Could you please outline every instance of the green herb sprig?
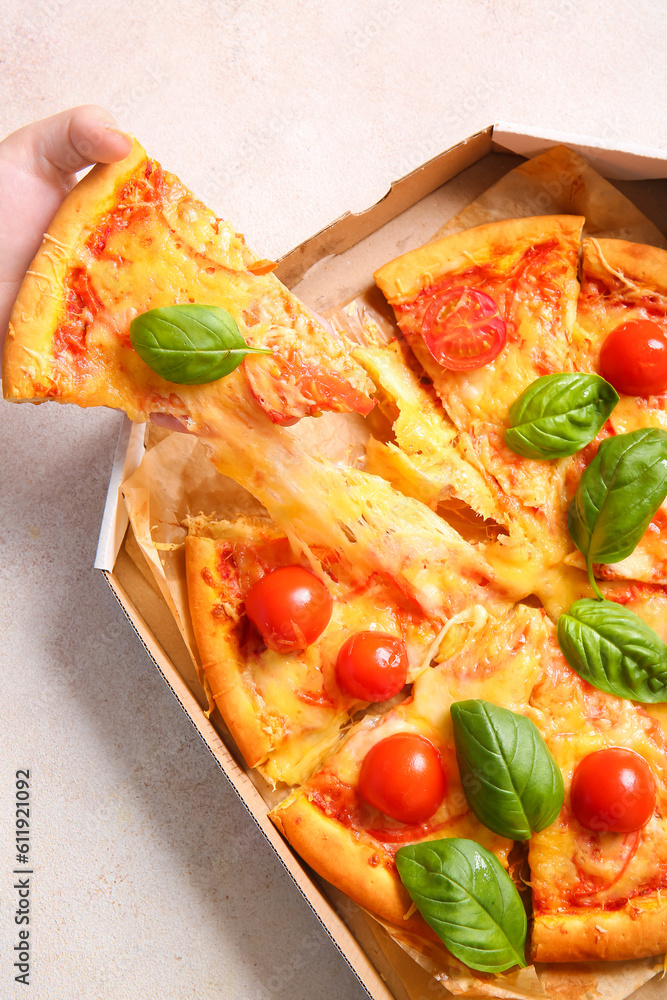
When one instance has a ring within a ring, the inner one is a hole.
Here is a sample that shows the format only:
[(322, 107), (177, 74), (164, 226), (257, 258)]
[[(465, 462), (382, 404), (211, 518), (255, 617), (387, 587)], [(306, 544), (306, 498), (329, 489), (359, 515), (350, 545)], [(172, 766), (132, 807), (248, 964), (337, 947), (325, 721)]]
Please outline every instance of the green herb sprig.
[(517, 454), (532, 459), (556, 459), (569, 456), (580, 450), (594, 439), (620, 399), (616, 390), (599, 375), (580, 373), (563, 373), (543, 376), (537, 379), (518, 397), (509, 409), (510, 427), (505, 431), (504, 440), (508, 447)]
[(564, 790), (562, 775), (537, 727), (529, 718), (484, 700), (470, 700), (453, 703), (451, 710), (457, 758), (464, 791), (473, 812), (485, 826), (504, 837), (524, 841), (553, 822), (558, 815), (563, 803)]
[(515, 965), (526, 967), (525, 946), (527, 927), (526, 913), (518, 892), (511, 879), (494, 854), (472, 840), (448, 838), (401, 847), (396, 854), (396, 863), (400, 878), (424, 919), (446, 945), (450, 952), (472, 969), (490, 973), (500, 973)]
[(227, 311), (219, 307), (195, 304), (184, 304), (152, 309), (138, 316), (130, 323), (130, 341), (142, 360), (155, 372), (168, 381), (180, 384), (204, 384), (216, 381), (234, 371), (248, 354), (271, 354), (272, 350), (249, 347), (240, 332), (237, 323)]

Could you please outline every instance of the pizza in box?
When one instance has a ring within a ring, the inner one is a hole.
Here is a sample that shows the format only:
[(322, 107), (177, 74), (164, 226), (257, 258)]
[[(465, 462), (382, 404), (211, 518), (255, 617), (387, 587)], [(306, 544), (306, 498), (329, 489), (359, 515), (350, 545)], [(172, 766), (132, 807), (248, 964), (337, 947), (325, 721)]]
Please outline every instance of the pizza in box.
[[(378, 918), (426, 943), (442, 942), (455, 958), (483, 975), (528, 964), (624, 959), (656, 955), (667, 949), (667, 552), (667, 252), (650, 246), (582, 236), (583, 216), (559, 215), (495, 222), (442, 238), (379, 266), (374, 277), (396, 316), (388, 338), (363, 314), (351, 328), (319, 320), (274, 277), (272, 267), (136, 144), (125, 162), (96, 168), (72, 191), (51, 225), (14, 306), (3, 362), (5, 399), (115, 406), (137, 420), (170, 418), (173, 426), (201, 437), (216, 467), (259, 499), (261, 512), (220, 520), (203, 513), (188, 520), (185, 560), (190, 612), (206, 687), (247, 762), (285, 795), (271, 817), (306, 863)], [(298, 423), (325, 413), (366, 423), (363, 461), (328, 459)]]

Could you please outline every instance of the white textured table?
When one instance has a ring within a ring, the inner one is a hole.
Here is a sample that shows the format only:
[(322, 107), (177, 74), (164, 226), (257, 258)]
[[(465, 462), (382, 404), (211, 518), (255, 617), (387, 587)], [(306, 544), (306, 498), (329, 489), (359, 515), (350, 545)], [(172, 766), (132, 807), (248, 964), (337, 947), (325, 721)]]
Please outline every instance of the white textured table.
[[(120, 416), (108, 412), (0, 404), (0, 657), (0, 997), (43, 1000), (153, 998), (359, 998), (364, 994), (261, 839), (154, 669), (100, 576), (91, 567)], [(99, 102), (212, 207), (232, 219), (261, 254), (278, 256), (348, 209), (361, 210), (383, 194), (391, 180), (496, 119), (667, 148), (664, 44), (667, 10), (660, 0), (628, 3), (594, 0), (414, 3), (403, 0), (332, 3), (186, 0), (110, 1), (97, 5), (81, 0), (4, 0), (2, 21), (0, 133), (76, 103)], [(32, 960), (30, 989), (14, 984), (13, 787), (17, 768), (30, 768), (32, 779)]]

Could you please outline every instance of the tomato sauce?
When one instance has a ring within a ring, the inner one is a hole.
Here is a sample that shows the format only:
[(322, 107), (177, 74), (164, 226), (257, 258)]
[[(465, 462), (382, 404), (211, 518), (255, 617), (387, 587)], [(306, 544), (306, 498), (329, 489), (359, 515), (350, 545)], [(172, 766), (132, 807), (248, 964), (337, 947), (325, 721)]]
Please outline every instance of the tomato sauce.
[(420, 328), (424, 316), (433, 298), (458, 285), (482, 290), (494, 299), (507, 326), (507, 341), (516, 341), (520, 333), (516, 319), (515, 300), (519, 297), (539, 297), (542, 305), (548, 302), (554, 310), (559, 306), (562, 295), (562, 282), (568, 270), (567, 261), (556, 253), (559, 244), (555, 238), (527, 248), (508, 272), (501, 272), (490, 263), (485, 265), (474, 265), (460, 272), (448, 274), (432, 285), (420, 291), (413, 300), (393, 306), (397, 314), (408, 314), (413, 317), (416, 329)]
[(619, 323), (627, 310), (639, 310), (640, 316), (659, 321), (667, 318), (667, 298), (657, 293), (648, 294), (639, 288), (635, 291), (617, 277), (610, 273), (606, 281), (599, 277), (585, 274), (582, 279), (579, 303), (579, 313), (594, 313), (601, 309), (619, 311)]
[[(150, 216), (162, 199), (165, 186), (164, 171), (148, 160), (141, 176), (132, 177), (120, 191), (118, 205), (99, 221), (84, 245), (94, 258), (98, 259), (104, 255), (111, 234), (135, 226)], [(54, 334), (54, 356), (58, 359), (66, 360), (69, 366), (75, 365), (80, 370), (87, 351), (86, 333), (88, 327), (105, 305), (91, 283), (88, 273), (81, 266), (70, 269), (65, 282), (66, 292), (64, 316)]]
[(308, 786), (308, 799), (328, 817), (337, 821), (355, 833), (365, 835), (375, 840), (388, 859), (392, 860), (400, 846), (421, 841), (434, 835), (451, 824), (451, 817), (444, 821), (419, 824), (405, 824), (389, 819), (365, 803), (357, 789), (340, 781), (336, 776), (322, 772), (311, 779)]
[(298, 699), (305, 703), (312, 706), (326, 708), (332, 708), (335, 704), (334, 700), (326, 691), (324, 687), (319, 691), (315, 691), (299, 690), (295, 692)]

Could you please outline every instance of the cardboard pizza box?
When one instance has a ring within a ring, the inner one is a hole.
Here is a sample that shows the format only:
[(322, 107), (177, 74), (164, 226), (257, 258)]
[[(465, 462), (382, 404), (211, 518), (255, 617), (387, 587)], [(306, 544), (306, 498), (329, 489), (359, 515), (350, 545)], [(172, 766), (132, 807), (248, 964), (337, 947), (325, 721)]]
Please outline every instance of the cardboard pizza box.
[[(313, 309), (324, 315), (372, 287), (372, 270), (392, 257), (431, 238), (438, 227), (460, 211), (525, 157), (530, 157), (562, 143), (573, 149), (638, 205), (661, 230), (667, 229), (667, 151), (619, 144), (613, 149), (590, 137), (562, 133), (537, 134), (520, 126), (504, 123), (485, 128), (393, 183), (384, 197), (364, 212), (346, 214), (281, 258), (275, 274)], [(95, 565), (101, 571), (146, 650), (230, 784), (311, 909), (372, 1000), (408, 1000), (409, 995), (394, 964), (388, 960), (359, 908), (313, 875), (287, 845), (268, 818), (269, 809), (260, 791), (261, 783), (246, 767), (216, 711), (210, 719), (205, 714), (205, 702), (192, 660), (170, 612), (128, 535), (128, 518), (119, 488), (139, 466), (145, 450), (146, 425), (133, 425), (126, 417), (121, 429), (104, 511)], [(651, 980), (635, 994), (637, 1000), (657, 1000), (665, 986)]]

